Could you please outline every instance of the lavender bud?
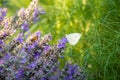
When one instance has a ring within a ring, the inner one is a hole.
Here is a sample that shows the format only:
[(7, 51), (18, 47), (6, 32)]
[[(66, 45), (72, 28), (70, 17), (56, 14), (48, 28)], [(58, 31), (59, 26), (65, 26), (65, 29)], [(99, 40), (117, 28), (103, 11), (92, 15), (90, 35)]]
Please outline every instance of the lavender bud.
[(26, 21), (22, 24), (21, 29), (24, 31), (28, 31), (29, 27), (29, 25), (27, 21)]
[(68, 42), (66, 38), (61, 38), (63, 39), (59, 40), (58, 48), (65, 48), (67, 42)]

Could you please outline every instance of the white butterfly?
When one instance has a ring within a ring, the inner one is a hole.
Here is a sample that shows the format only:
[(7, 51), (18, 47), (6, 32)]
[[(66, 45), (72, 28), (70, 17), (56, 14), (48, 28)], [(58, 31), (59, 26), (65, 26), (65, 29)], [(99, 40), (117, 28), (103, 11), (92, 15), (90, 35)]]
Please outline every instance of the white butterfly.
[(81, 36), (81, 34), (79, 33), (73, 33), (66, 35), (66, 37), (68, 41), (71, 45), (76, 45), (78, 42)]

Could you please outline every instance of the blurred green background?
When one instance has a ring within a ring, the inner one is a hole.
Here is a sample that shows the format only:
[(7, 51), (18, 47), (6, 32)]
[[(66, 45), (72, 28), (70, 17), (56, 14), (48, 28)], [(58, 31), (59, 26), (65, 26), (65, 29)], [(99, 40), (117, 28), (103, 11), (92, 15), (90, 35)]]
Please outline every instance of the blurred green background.
[[(43, 7), (47, 14), (41, 15), (41, 21), (36, 24), (32, 26), (30, 30), (34, 32), (34, 31), (39, 30), (43, 33), (43, 35), (50, 32), (53, 36), (53, 39), (52, 44), (56, 44), (59, 39), (60, 39), (67, 34), (71, 33), (78, 32), (82, 34), (82, 36), (78, 44), (74, 46), (67, 44), (67, 48), (64, 53), (65, 57), (61, 62), (63, 62), (67, 61), (79, 64), (79, 65), (85, 69), (88, 80), (120, 80), (120, 0), (39, 0), (39, 4)], [(28, 6), (31, 0), (1, 0), (1, 6), (3, 7), (7, 7), (8, 9), (8, 16), (14, 15), (20, 8)]]

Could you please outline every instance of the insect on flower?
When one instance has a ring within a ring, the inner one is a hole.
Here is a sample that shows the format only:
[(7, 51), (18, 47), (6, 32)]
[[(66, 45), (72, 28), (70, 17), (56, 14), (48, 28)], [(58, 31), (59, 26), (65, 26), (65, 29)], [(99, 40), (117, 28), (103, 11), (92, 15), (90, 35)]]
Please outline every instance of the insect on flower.
[(40, 37), (40, 31), (38, 31), (36, 32), (29, 37), (28, 36), (27, 42), (30, 44), (32, 44), (38, 41), (39, 41)]
[(38, 40), (38, 36), (36, 36), (38, 35), (34, 36), (31, 38), (31, 42), (33, 43)]

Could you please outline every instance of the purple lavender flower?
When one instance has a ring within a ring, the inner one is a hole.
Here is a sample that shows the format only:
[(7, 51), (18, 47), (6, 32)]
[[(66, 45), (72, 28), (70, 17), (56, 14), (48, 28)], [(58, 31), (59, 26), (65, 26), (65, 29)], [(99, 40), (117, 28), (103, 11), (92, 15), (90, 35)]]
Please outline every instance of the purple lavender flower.
[(0, 15), (0, 21), (4, 20), (3, 19), (2, 15), (1, 17)]
[(4, 23), (4, 27), (8, 27), (8, 22), (7, 21)]
[(37, 17), (39, 15), (39, 11), (36, 7), (34, 10), (34, 17)]
[(17, 71), (15, 75), (15, 78), (18, 79), (23, 78), (24, 74), (24, 70), (21, 69)]
[(44, 52), (48, 52), (50, 49), (50, 45), (46, 45), (44, 48)]
[(34, 43), (30, 45), (28, 45), (28, 50), (31, 50), (35, 48), (37, 44), (38, 43)]
[(44, 77), (39, 80), (49, 80), (45, 77)]
[(0, 59), (0, 65), (4, 63), (4, 60), (2, 59)]
[(54, 80), (58, 80), (58, 76), (53, 76), (49, 79)]
[(26, 63), (27, 59), (26, 58), (22, 58), (21, 61), (21, 63), (24, 63), (22, 64)]
[(28, 68), (33, 69), (36, 67), (36, 62), (35, 61), (33, 62), (28, 65)]
[(39, 19), (39, 15), (40, 13), (38, 9), (36, 8), (35, 7), (34, 12), (33, 17), (34, 15), (33, 20), (33, 22), (36, 23)]
[(6, 9), (4, 9), (0, 8), (0, 21), (2, 21), (6, 15)]
[(72, 65), (68, 65), (68, 70), (67, 72), (70, 76), (73, 72), (73, 66)]
[(22, 24), (21, 29), (24, 31), (28, 31), (29, 27), (29, 25), (27, 21), (26, 21)]
[(0, 41), (0, 45), (3, 45), (4, 43), (1, 39)]
[(63, 38), (60, 40), (59, 41), (58, 48), (65, 48), (67, 42), (68, 42), (67, 38), (63, 37), (65, 38)]
[(3, 69), (4, 68), (0, 66), (0, 73)]
[(4, 60), (9, 60), (11, 56), (9, 53), (4, 55)]
[(77, 66), (79, 65), (67, 64), (66, 65), (63, 71), (62, 70), (62, 75), (66, 75), (67, 76), (63, 79), (68, 80), (77, 80), (75, 79), (80, 80), (85, 80), (84, 74), (78, 74), (81, 73), (80, 68)]
[(34, 55), (33, 55), (35, 59), (38, 59), (41, 54), (40, 52), (34, 52)]
[(20, 35), (17, 39), (18, 42), (21, 43), (23, 42), (23, 39)]
[(41, 18), (35, 17), (33, 20), (34, 23), (38, 22), (40, 19)]
[(45, 14), (45, 13), (44, 9), (41, 13), (41, 14)]
[(6, 15), (6, 10), (5, 9), (1, 11), (3, 17), (7, 16)]
[(4, 37), (8, 36), (8, 34), (6, 32), (1, 36)]
[(4, 50), (3, 49), (0, 45), (0, 52)]

